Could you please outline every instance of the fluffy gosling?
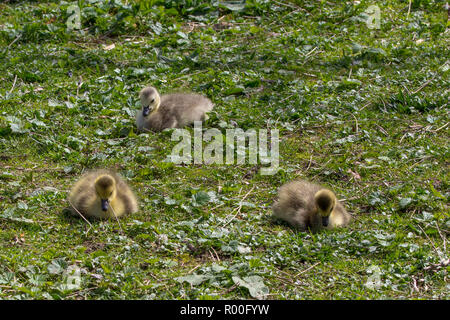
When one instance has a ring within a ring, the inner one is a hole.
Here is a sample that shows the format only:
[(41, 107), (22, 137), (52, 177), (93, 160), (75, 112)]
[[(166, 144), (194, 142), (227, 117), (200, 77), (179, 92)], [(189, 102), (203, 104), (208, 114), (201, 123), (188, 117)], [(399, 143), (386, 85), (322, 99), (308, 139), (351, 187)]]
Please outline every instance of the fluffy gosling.
[(213, 109), (213, 103), (207, 98), (201, 95), (192, 93), (177, 93), (164, 95), (160, 96), (157, 90), (153, 87), (146, 87), (140, 91), (139, 95), (142, 107), (136, 114), (136, 123), (138, 130), (143, 131), (148, 130), (161, 131), (167, 128), (181, 128), (191, 124), (195, 121), (204, 121), (209, 117), (205, 114)]
[(86, 217), (107, 218), (113, 219), (138, 211), (138, 204), (135, 196), (126, 183), (115, 173), (105, 170), (98, 170), (86, 174), (74, 185), (69, 195), (69, 201), (73, 210), (77, 211)]
[(272, 208), (274, 216), (283, 220), (301, 231), (311, 230), (312, 232), (316, 232), (323, 228), (328, 229), (347, 225), (351, 217), (340, 202), (336, 198), (335, 193), (316, 184), (305, 181), (294, 181), (284, 185), (279, 189), (278, 198), (274, 203)]

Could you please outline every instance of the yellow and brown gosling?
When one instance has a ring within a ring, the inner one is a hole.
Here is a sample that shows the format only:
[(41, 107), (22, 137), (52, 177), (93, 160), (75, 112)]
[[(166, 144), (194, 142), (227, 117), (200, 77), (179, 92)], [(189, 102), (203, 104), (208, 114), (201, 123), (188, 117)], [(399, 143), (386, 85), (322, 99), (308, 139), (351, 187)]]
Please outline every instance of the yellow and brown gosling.
[(321, 186), (307, 181), (302, 180), (288, 183), (284, 185), (279, 189), (278, 198), (274, 203), (272, 208), (274, 216), (287, 222), (294, 227), (301, 231), (309, 231), (316, 232), (323, 228), (330, 229), (346, 225), (349, 223), (351, 216), (337, 199), (333, 192)]
[(69, 201), (73, 211), (77, 211), (85, 217), (108, 218), (114, 219), (122, 216), (128, 214), (138, 211), (138, 203), (134, 194), (128, 186), (119, 175), (111, 171), (105, 170), (96, 170), (83, 175), (77, 183), (73, 187), (69, 195)]

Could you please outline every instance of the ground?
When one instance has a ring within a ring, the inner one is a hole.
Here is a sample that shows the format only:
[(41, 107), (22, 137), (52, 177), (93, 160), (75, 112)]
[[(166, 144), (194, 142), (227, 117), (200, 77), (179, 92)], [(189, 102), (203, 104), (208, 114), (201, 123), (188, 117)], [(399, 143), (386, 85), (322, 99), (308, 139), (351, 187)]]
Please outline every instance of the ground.
[[(0, 165), (0, 299), (446, 299), (450, 298), (448, 237), (450, 232), (449, 199), (449, 47), (448, 13), (444, 1), (273, 1), (255, 0), (243, 1), (150, 0), (140, 1), (68, 1), (7, 1), (0, 4)], [(206, 95), (216, 104), (203, 128), (218, 128), (225, 134), (226, 128), (278, 129), (280, 169), (275, 175), (261, 175), (262, 164), (173, 164), (166, 159), (177, 142), (171, 140), (171, 131), (137, 134), (133, 118), (139, 106), (138, 91), (149, 83), (164, 93), (172, 91), (194, 91)], [(314, 234), (299, 232), (271, 217), (271, 206), (281, 185), (294, 179), (308, 179), (333, 189), (354, 218), (348, 227)], [(140, 200), (140, 211), (119, 221), (87, 221), (67, 214), (67, 192), (84, 171), (95, 168), (115, 168), (128, 182)]]

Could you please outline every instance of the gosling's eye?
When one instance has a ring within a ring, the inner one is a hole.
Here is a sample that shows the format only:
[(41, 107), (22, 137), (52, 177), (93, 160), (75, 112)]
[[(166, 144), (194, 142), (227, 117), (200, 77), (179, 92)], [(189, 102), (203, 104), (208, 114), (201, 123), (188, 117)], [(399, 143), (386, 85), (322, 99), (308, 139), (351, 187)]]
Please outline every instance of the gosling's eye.
[(155, 99), (153, 99), (149, 102), (153, 103)]

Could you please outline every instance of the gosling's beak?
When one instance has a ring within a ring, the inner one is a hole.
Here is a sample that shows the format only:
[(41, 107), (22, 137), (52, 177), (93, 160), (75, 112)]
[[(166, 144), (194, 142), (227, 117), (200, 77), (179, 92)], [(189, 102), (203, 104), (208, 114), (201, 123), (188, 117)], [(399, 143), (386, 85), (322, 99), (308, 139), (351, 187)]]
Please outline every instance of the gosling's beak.
[(106, 198), (106, 200), (102, 199), (101, 198), (101, 203), (102, 211), (106, 211), (108, 210), (109, 202)]
[(150, 107), (148, 106), (144, 107), (143, 108), (143, 116), (148, 116), (150, 113)]
[(327, 217), (322, 217), (322, 225), (325, 227), (327, 227), (329, 223), (329, 216), (325, 216)]

